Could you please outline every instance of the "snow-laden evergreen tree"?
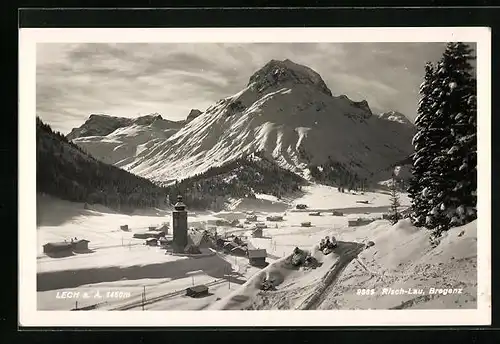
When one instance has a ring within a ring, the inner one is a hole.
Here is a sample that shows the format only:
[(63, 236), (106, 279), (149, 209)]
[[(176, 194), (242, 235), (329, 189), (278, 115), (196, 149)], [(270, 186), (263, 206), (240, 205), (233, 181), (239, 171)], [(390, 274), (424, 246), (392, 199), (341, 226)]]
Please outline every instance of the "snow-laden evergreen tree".
[(447, 88), (443, 102), (443, 112), (451, 117), (450, 126), (450, 135), (444, 148), (448, 160), (443, 168), (448, 167), (446, 175), (447, 179), (450, 183), (451, 191), (446, 193), (440, 205), (443, 208), (450, 226), (462, 225), (473, 220), (477, 217), (476, 203), (477, 181), (477, 126), (476, 81), (470, 61), (475, 58), (470, 47), (462, 43), (449, 43), (442, 59), (442, 67), (438, 72), (438, 77)]
[(476, 82), (473, 76), (470, 61), (473, 57), (470, 48), (462, 43), (448, 43), (445, 52), (434, 70), (430, 67), (426, 67), (426, 77), (421, 89), (421, 99), (416, 123), (418, 131), (414, 139), (415, 153), (413, 163), (414, 178), (409, 192), (412, 198), (415, 224), (422, 225), (433, 230), (433, 234), (438, 237), (451, 227), (463, 224), (476, 218), (476, 192), (477, 188), (476, 173)]
[(413, 139), (413, 143), (415, 151), (412, 157), (413, 162), (412, 169), (412, 179), (410, 180), (409, 195), (412, 201), (412, 211), (411, 218), (413, 223), (417, 226), (422, 226), (426, 225), (429, 200), (433, 195), (432, 189), (432, 174), (430, 170), (430, 166), (433, 159), (437, 156), (439, 151), (438, 146), (439, 137), (433, 134), (431, 126), (433, 116), (432, 109), (436, 104), (433, 98), (432, 92), (434, 88), (434, 67), (429, 61), (425, 67), (425, 74), (424, 81), (420, 86), (420, 99), (415, 122), (417, 132)]
[(396, 174), (393, 173), (393, 176), (391, 181), (390, 190), (390, 208), (389, 219), (393, 225), (394, 224), (395, 224), (400, 220), (401, 216), (399, 212), (400, 202), (398, 192), (398, 183), (396, 179)]

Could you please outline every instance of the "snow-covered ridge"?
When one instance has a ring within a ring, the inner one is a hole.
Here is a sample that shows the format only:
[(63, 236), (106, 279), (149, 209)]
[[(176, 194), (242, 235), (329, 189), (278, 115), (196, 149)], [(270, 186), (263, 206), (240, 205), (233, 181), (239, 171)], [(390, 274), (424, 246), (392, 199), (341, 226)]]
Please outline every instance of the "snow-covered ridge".
[(118, 129), (133, 125), (141, 125), (145, 126), (152, 125), (166, 129), (178, 129), (182, 126), (183, 122), (177, 122), (164, 119), (160, 114), (155, 113), (153, 114), (133, 118), (117, 117), (104, 114), (91, 114), (85, 123), (78, 128), (74, 128), (67, 136), (70, 141), (80, 137), (99, 136), (105, 136), (112, 133)]
[(399, 112), (395, 111), (390, 111), (379, 114), (379, 118), (400, 123), (406, 125), (413, 126), (413, 124), (406, 116)]
[(74, 141), (99, 159), (109, 162), (141, 176), (160, 182), (169, 182), (205, 172), (211, 167), (223, 165), (257, 151), (261, 151), (265, 156), (274, 159), (280, 166), (303, 176), (309, 176), (309, 166), (323, 164), (330, 158), (362, 177), (370, 177), (370, 173), (382, 170), (394, 163), (405, 158), (412, 152), (411, 139), (414, 134), (413, 128), (372, 115), (367, 101), (355, 102), (344, 96), (333, 96), (320, 76), (310, 68), (296, 64), (289, 60), (281, 61), (273, 60), (251, 76), (247, 87), (233, 95), (219, 100), (200, 114), (196, 112), (192, 119), (171, 135), (147, 135), (148, 128), (143, 127), (140, 141), (132, 129), (129, 136), (116, 137), (121, 131), (96, 138)]

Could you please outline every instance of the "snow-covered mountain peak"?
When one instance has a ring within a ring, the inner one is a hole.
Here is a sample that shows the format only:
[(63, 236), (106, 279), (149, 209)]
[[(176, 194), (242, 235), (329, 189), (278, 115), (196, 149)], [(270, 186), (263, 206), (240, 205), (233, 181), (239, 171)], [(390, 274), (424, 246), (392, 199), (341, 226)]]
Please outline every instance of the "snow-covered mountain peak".
[(389, 121), (398, 122), (406, 125), (413, 126), (413, 125), (404, 114), (401, 113), (396, 111), (390, 111), (379, 114), (379, 118), (384, 119)]
[(273, 59), (251, 76), (249, 80), (248, 86), (252, 85), (255, 90), (260, 94), (267, 93), (266, 91), (278, 88), (289, 87), (294, 84), (303, 84), (313, 86), (325, 94), (331, 96), (332, 94), (319, 74), (310, 68), (293, 62), (288, 59), (282, 61)]

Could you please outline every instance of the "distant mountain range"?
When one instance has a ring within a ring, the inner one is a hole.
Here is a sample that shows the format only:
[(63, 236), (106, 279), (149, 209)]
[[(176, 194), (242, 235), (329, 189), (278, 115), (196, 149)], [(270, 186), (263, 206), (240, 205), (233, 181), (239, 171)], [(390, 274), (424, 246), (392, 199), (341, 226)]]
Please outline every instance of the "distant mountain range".
[(98, 159), (157, 182), (167, 183), (201, 174), (214, 166), (222, 166), (254, 152), (259, 152), (282, 167), (307, 179), (322, 178), (317, 172), (312, 176), (311, 171), (335, 169), (344, 171), (350, 178), (369, 179), (376, 173), (409, 156), (413, 150), (411, 140), (415, 132), (414, 126), (404, 115), (394, 111), (374, 115), (366, 101), (355, 102), (344, 95), (334, 96), (319, 74), (311, 69), (288, 60), (272, 60), (251, 76), (247, 85), (239, 93), (220, 100), (204, 111), (192, 110), (186, 120), (177, 122), (166, 120), (157, 115), (128, 119), (93, 114), (80, 128), (73, 129), (68, 138)]

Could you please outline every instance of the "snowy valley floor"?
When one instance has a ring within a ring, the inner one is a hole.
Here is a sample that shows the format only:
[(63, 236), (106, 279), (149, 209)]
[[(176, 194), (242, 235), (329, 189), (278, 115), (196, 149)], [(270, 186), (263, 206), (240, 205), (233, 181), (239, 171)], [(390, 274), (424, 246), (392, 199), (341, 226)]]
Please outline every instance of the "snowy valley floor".
[[(389, 205), (389, 196), (383, 193), (343, 194), (330, 187), (315, 185), (305, 188), (305, 194), (298, 199), (279, 201), (271, 196), (260, 195), (257, 200), (234, 201), (228, 211), (217, 213), (188, 213), (189, 227), (202, 227), (219, 219), (244, 219), (246, 210), (254, 210), (260, 221), (265, 221), (266, 216), (277, 214), (285, 216), (282, 222), (268, 222), (262, 238), (250, 238), (249, 228), (218, 228), (219, 233), (225, 232), (248, 236), (248, 240), (253, 247), (267, 249), (269, 265), (262, 269), (250, 266), (247, 258), (214, 253), (198, 258), (183, 257), (168, 255), (160, 248), (144, 246), (144, 240), (132, 238), (134, 232), (147, 230), (147, 226), (170, 222), (170, 212), (159, 210), (138, 212), (131, 215), (118, 214), (102, 207), (84, 209), (83, 204), (71, 203), (41, 195), (39, 200), (37, 238), (37, 309), (42, 310), (68, 310), (97, 304), (96, 310), (190, 310), (213, 309), (416, 309), (475, 308), (477, 295), (477, 235), (476, 222), (450, 230), (435, 249), (429, 245), (428, 231), (413, 227), (406, 219), (393, 226), (387, 220), (377, 220), (365, 226), (348, 227), (348, 219), (360, 217), (379, 218)], [(47, 242), (67, 240), (73, 237), (89, 239), (90, 252), (62, 258), (52, 258), (42, 254), (42, 245)], [(322, 265), (312, 270), (295, 269), (288, 262), (295, 246), (311, 251)], [(340, 244), (333, 254), (325, 256), (314, 248), (325, 235), (335, 236)], [(206, 284), (209, 288), (209, 296), (201, 298), (185, 297), (185, 289), (194, 284)], [(264, 277), (271, 277), (278, 283), (275, 291), (261, 291), (258, 286)], [(293, 210), (293, 204), (306, 203), (310, 209), (305, 212)], [(62, 298), (63, 292), (81, 293), (75, 298)], [(331, 216), (331, 209), (340, 209), (345, 216)], [(324, 209), (320, 216), (309, 216), (308, 211)], [(130, 226), (131, 232), (120, 231), (120, 224)], [(299, 227), (302, 221), (311, 221), (312, 227)], [(363, 244), (372, 240), (376, 245), (365, 249)], [(408, 198), (402, 197), (402, 203), (408, 206)], [(146, 291), (146, 302), (142, 303), (142, 294)], [(355, 203), (360, 200), (366, 200), (369, 204)], [(98, 290), (102, 298), (95, 298)], [(439, 292), (432, 295), (432, 288)]]

